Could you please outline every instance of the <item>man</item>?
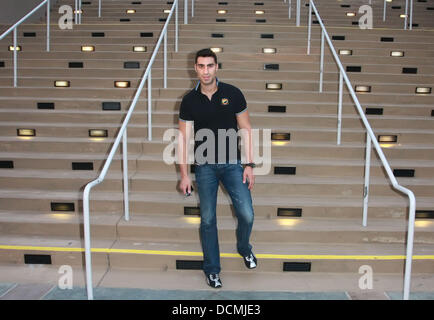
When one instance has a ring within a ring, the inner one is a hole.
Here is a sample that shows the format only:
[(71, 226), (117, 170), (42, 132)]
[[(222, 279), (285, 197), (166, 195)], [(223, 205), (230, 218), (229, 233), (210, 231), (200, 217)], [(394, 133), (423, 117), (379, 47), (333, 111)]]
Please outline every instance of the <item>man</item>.
[[(179, 113), (180, 147), (180, 163), (181, 179), (179, 187), (184, 194), (188, 195), (192, 192), (191, 181), (187, 169), (187, 147), (188, 135), (194, 123), (195, 143), (195, 177), (199, 196), (201, 221), (200, 226), (200, 234), (204, 259), (203, 268), (208, 284), (214, 288), (220, 288), (222, 284), (219, 275), (221, 269), (216, 215), (217, 193), (220, 180), (230, 196), (238, 219), (238, 224), (236, 232), (238, 253), (243, 257), (246, 267), (250, 269), (256, 268), (257, 260), (252, 250), (249, 240), (253, 224), (254, 216), (250, 191), (254, 184), (251, 132), (251, 127), (245, 98), (239, 89), (231, 85), (221, 82), (217, 78), (218, 65), (216, 54), (209, 49), (203, 49), (197, 52), (194, 66), (199, 81), (195, 88), (183, 97)], [(243, 170), (237, 138), (235, 144), (228, 143), (239, 128), (244, 130), (246, 141), (246, 162)], [(207, 140), (202, 142), (197, 137), (203, 133), (211, 133), (215, 136), (207, 135)], [(214, 141), (214, 146), (204, 150), (203, 146)], [(221, 132), (226, 132), (226, 136), (221, 139)]]

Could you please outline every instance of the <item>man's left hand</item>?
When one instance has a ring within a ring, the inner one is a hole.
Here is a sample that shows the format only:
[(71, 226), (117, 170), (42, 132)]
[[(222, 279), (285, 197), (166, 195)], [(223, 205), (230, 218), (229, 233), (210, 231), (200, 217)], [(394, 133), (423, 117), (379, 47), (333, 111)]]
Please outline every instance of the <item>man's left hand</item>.
[(250, 190), (252, 189), (255, 182), (255, 178), (253, 172), (253, 168), (248, 166), (247, 165), (244, 169), (243, 176), (243, 183), (246, 183), (247, 180), (249, 184), (248, 186), (249, 191)]

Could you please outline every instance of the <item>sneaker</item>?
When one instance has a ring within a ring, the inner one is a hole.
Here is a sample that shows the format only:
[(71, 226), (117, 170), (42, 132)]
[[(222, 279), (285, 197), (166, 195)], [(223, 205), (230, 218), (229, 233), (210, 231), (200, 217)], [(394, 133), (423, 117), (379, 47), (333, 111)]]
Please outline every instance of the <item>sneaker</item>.
[(206, 276), (207, 282), (208, 285), (214, 288), (221, 288), (222, 286), (221, 279), (220, 281), (219, 274), (210, 274)]
[(253, 269), (257, 267), (257, 259), (253, 253), (253, 252), (249, 255), (244, 257), (244, 262), (247, 268), (249, 269)]

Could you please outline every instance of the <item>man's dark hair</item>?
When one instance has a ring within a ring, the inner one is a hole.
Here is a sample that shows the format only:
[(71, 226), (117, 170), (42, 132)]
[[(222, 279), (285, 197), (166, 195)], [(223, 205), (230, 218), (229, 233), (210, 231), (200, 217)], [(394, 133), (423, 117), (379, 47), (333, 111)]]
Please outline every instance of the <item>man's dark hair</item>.
[(213, 57), (215, 61), (216, 65), (217, 63), (217, 57), (215, 53), (209, 48), (207, 48), (199, 50), (196, 54), (195, 60), (195, 64), (197, 64), (197, 61), (198, 57)]

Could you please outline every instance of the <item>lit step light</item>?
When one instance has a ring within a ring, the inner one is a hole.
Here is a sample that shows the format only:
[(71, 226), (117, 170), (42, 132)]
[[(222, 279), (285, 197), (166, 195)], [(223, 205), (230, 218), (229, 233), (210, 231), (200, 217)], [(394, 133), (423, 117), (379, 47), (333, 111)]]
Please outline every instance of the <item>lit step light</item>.
[(36, 130), (34, 129), (18, 128), (17, 131), (17, 136), (26, 137), (36, 136)]
[(269, 90), (282, 90), (282, 83), (266, 83), (266, 89)]
[(356, 15), (356, 13), (354, 12), (348, 12), (347, 11), (346, 16), (351, 17), (357, 16)]
[(82, 14), (83, 12), (83, 10), (74, 10), (74, 12), (73, 10), (74, 14)]
[(75, 211), (75, 207), (74, 203), (65, 203), (51, 202), (51, 211)]
[(102, 138), (108, 137), (108, 130), (104, 129), (89, 129), (89, 137)]
[(434, 211), (432, 210), (416, 210), (416, 219), (434, 219)]
[(136, 10), (134, 9), (127, 9), (126, 12), (128, 14), (132, 14), (136, 13)]
[(200, 216), (200, 207), (184, 207), (184, 215), (193, 216), (191, 215), (196, 216)]
[(277, 211), (277, 216), (290, 217), (301, 217), (302, 215), (302, 209), (300, 208), (278, 208)]
[(133, 52), (147, 52), (147, 47), (145, 46), (133, 46)]
[(95, 47), (93, 46), (82, 46), (81, 49), (82, 52), (91, 52), (95, 51)]
[(118, 88), (129, 88), (130, 86), (130, 81), (115, 81), (114, 84), (115, 87)]
[(390, 56), (395, 57), (404, 57), (404, 52), (402, 51), (391, 51), (390, 54)]
[[(8, 49), (10, 51), (15, 51), (15, 47), (12, 45), (10, 45)], [(16, 49), (17, 53), (19, 51), (22, 51), (22, 47), (21, 46), (17, 46)]]
[(388, 143), (386, 144), (392, 143), (396, 143), (398, 142), (398, 138), (397, 135), (379, 135), (378, 138), (378, 142), (381, 143)]
[(339, 55), (352, 55), (352, 50), (346, 49), (340, 49), (339, 51)]
[(263, 10), (255, 10), (255, 14), (258, 15), (264, 15), (265, 13), (265, 11)]
[(213, 51), (215, 53), (219, 53), (223, 52), (223, 48), (219, 47), (212, 47), (214, 48), (210, 48), (212, 52)]
[(226, 14), (227, 12), (227, 10), (217, 10), (217, 13), (220, 14)]
[(164, 12), (162, 13), (169, 14), (171, 10), (170, 9), (166, 9), (162, 11)]
[(400, 18), (405, 18), (408, 16), (404, 14), (400, 14)]
[(289, 141), (290, 139), (290, 133), (271, 133), (271, 140), (278, 141)]
[(262, 51), (263, 53), (268, 54), (274, 54), (278, 51), (277, 50), (276, 48), (263, 48)]
[(355, 91), (361, 93), (366, 93), (371, 92), (371, 86), (361, 85), (356, 85), (355, 87)]
[(70, 81), (62, 80), (58, 80), (54, 82), (54, 86), (57, 87), (70, 87)]
[(415, 93), (418, 94), (431, 94), (432, 88), (430, 87), (416, 87)]
[(387, 0), (385, 1), (391, 3), (393, 0)]

